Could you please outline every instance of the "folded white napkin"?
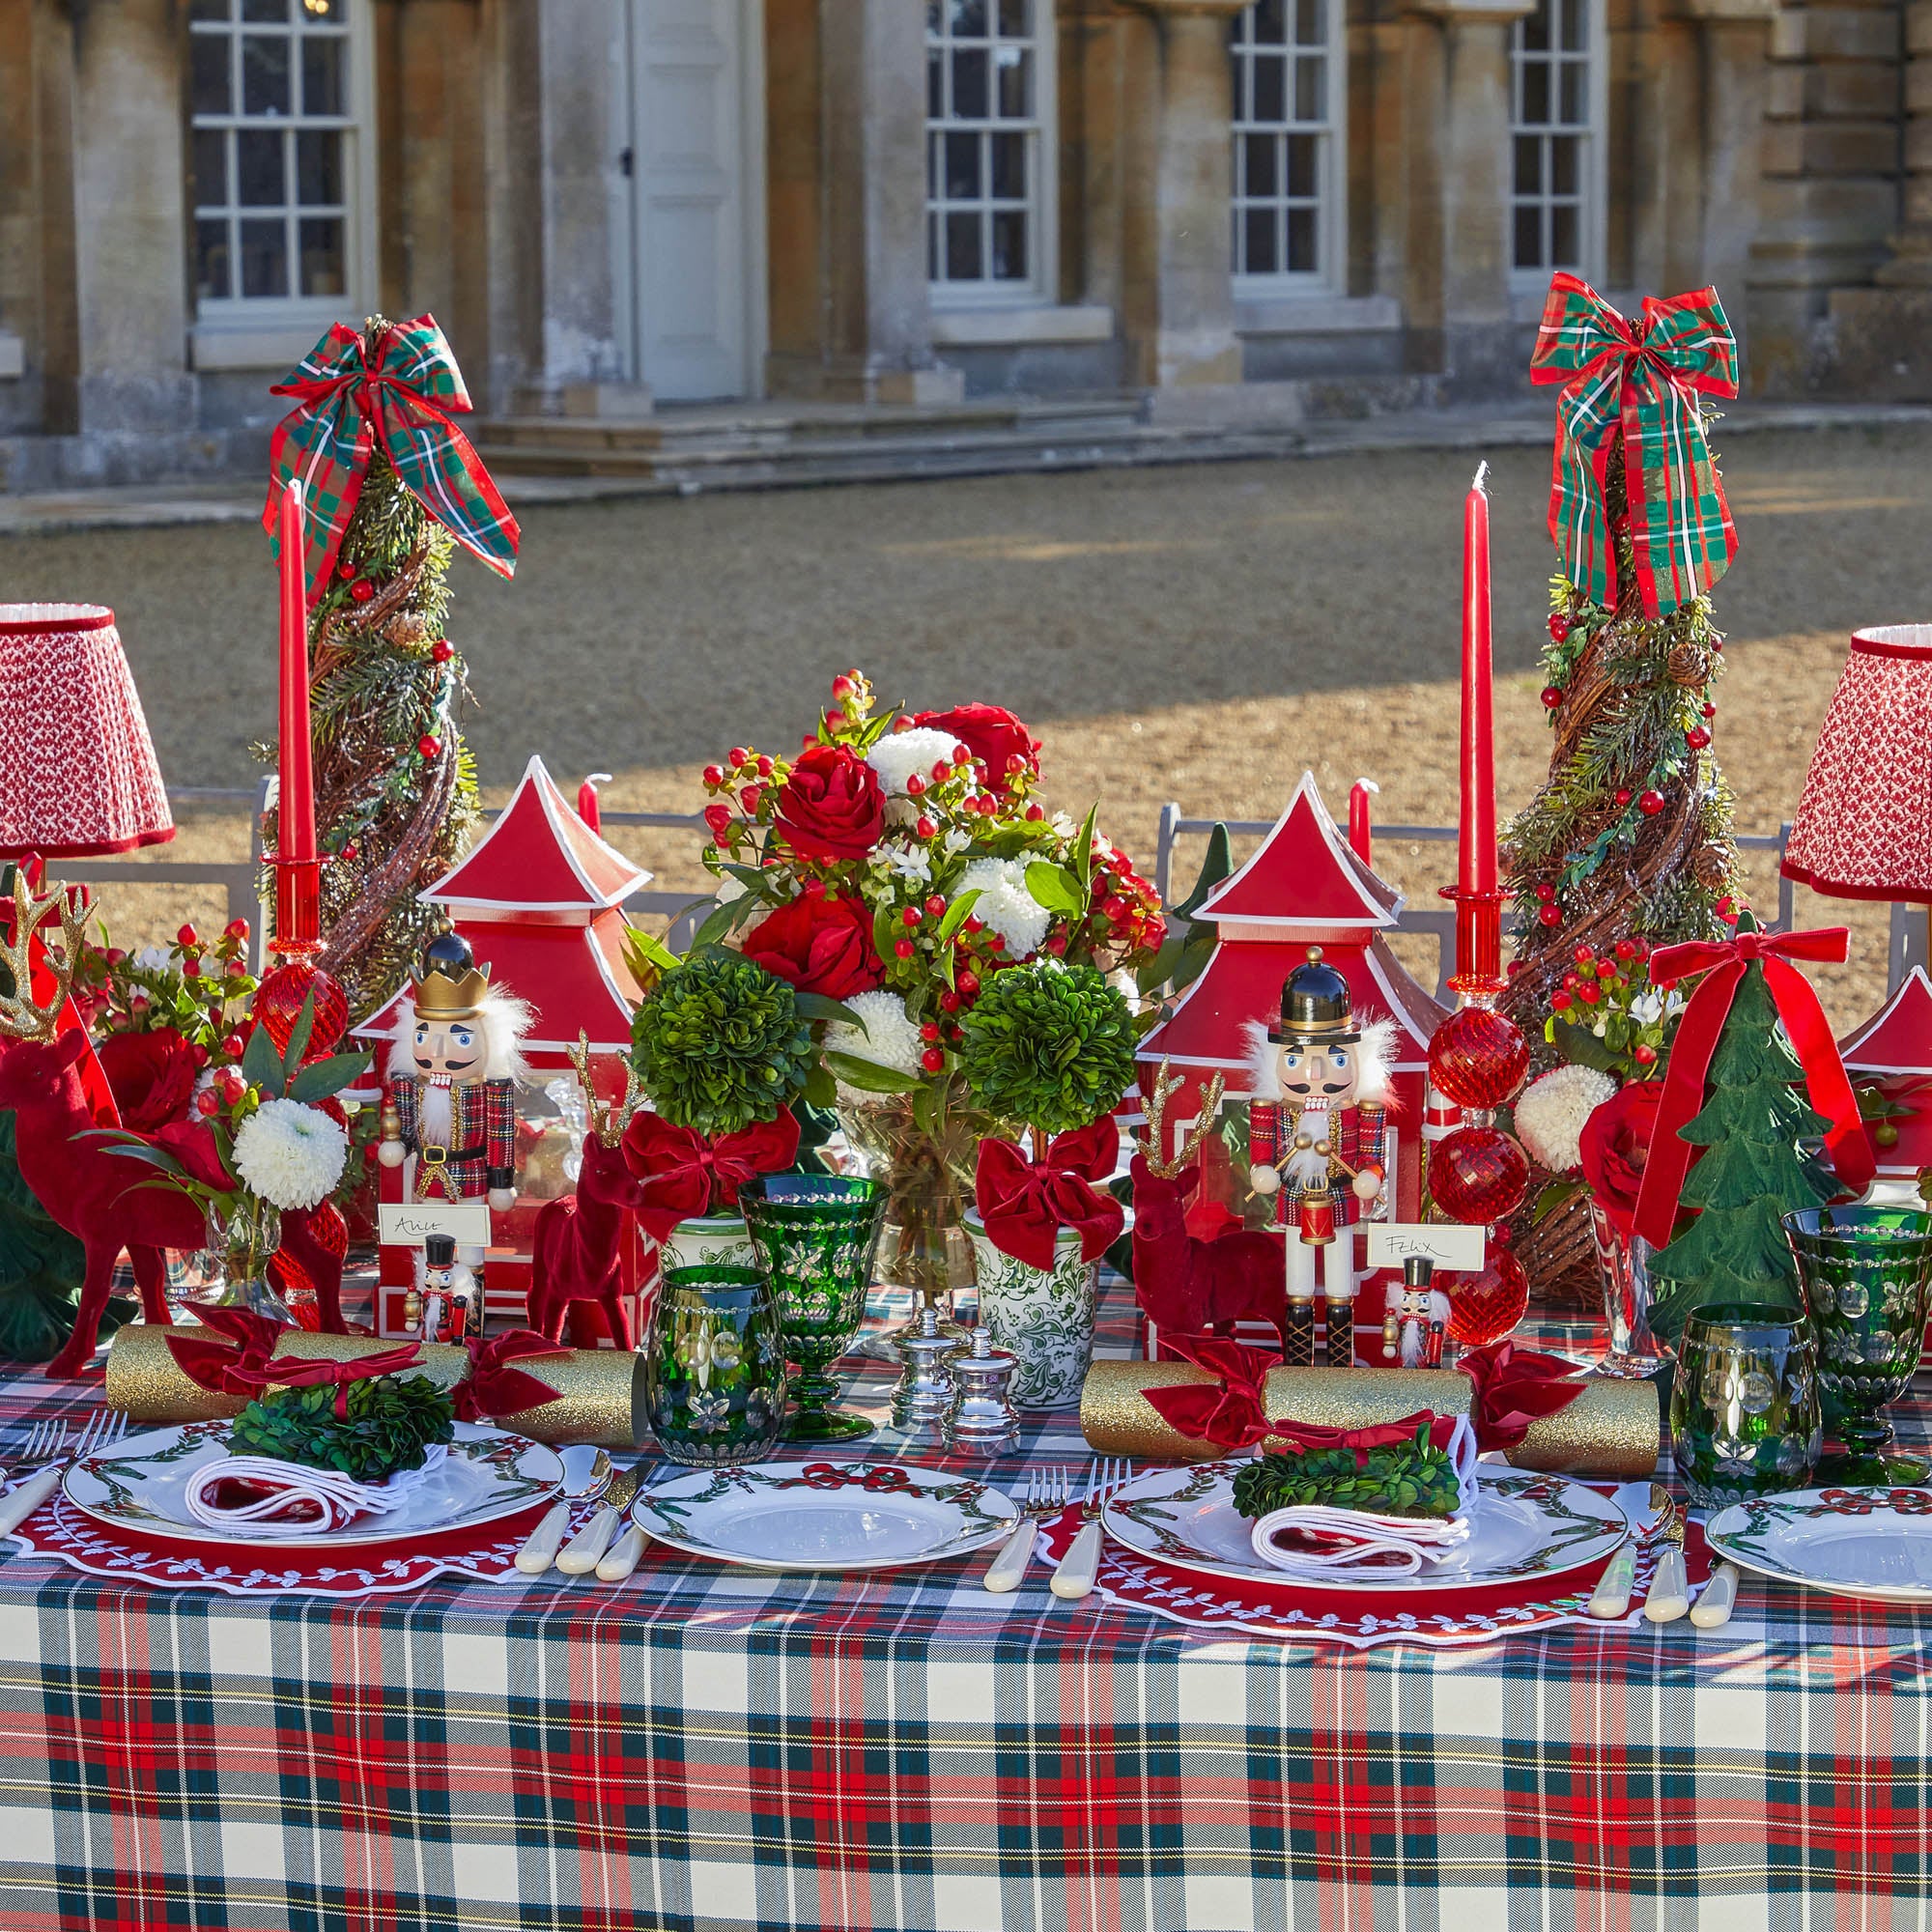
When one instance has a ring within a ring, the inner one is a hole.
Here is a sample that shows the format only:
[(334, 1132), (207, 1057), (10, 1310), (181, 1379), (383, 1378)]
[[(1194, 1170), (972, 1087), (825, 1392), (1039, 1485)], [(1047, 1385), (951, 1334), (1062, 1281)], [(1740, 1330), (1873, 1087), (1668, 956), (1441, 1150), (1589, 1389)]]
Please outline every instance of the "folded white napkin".
[[(395, 1473), (378, 1484), (355, 1483), (342, 1474), (272, 1458), (239, 1456), (222, 1457), (200, 1466), (189, 1479), (183, 1501), (194, 1520), (212, 1528), (226, 1530), (244, 1528), (261, 1540), (303, 1538), (345, 1526), (362, 1515), (390, 1515), (404, 1506), (414, 1490), (440, 1466), (446, 1456), (446, 1444), (431, 1444), (422, 1466)], [(233, 1507), (222, 1508), (213, 1499), (216, 1487), (231, 1479), (272, 1492)]]
[(1472, 1532), (1471, 1519), (1480, 1495), (1474, 1433), (1466, 1418), (1458, 1418), (1447, 1451), (1459, 1482), (1461, 1501), (1457, 1515), (1447, 1519), (1402, 1518), (1318, 1504), (1293, 1505), (1269, 1513), (1253, 1524), (1251, 1544), (1259, 1559), (1287, 1576), (1307, 1580), (1410, 1576), (1466, 1544)]

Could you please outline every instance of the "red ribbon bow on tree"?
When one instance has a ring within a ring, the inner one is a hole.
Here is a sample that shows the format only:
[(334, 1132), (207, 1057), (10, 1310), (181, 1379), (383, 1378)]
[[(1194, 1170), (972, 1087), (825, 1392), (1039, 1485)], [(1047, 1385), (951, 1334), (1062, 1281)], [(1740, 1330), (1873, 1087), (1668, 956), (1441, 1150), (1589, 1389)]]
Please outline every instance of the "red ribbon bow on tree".
[(521, 1327), (487, 1342), (474, 1336), (464, 1342), (471, 1362), (468, 1376), (453, 1388), (456, 1419), (478, 1424), (518, 1413), (554, 1400), (560, 1391), (514, 1363), (567, 1356), (573, 1351), (530, 1329)]
[(271, 1386), (300, 1387), (332, 1384), (336, 1387), (335, 1414), (346, 1419), (348, 1391), (355, 1382), (420, 1366), (420, 1345), (412, 1341), (388, 1350), (346, 1360), (272, 1357), (276, 1340), (286, 1331), (267, 1319), (238, 1308), (201, 1311), (203, 1324), (230, 1338), (227, 1344), (194, 1338), (170, 1336), (167, 1343), (178, 1366), (193, 1382), (213, 1393), (255, 1395)]
[(317, 345), (271, 393), (296, 397), (298, 404), (272, 433), (271, 478), (263, 523), (272, 536), (276, 530), (282, 488), (293, 478), (303, 484), (305, 584), (310, 605), (326, 586), (379, 440), (398, 477), (455, 539), (499, 576), (512, 576), (521, 530), (477, 452), (450, 416), (472, 409), (455, 358), (433, 316), (425, 314), (404, 324), (383, 324), (371, 341), (346, 324), (332, 324)]
[(1552, 1355), (1520, 1349), (1506, 1340), (1479, 1350), (1463, 1351), (1457, 1366), (1473, 1383), (1469, 1415), (1479, 1451), (1512, 1448), (1522, 1441), (1533, 1422), (1564, 1409), (1583, 1392), (1582, 1373), (1575, 1364)]
[(1685, 1009), (1674, 1039), (1634, 1214), (1635, 1232), (1657, 1248), (1669, 1242), (1693, 1150), (1679, 1134), (1704, 1104), (1706, 1076), (1739, 984), (1751, 964), (1761, 965), (1780, 1023), (1802, 1065), (1812, 1107), (1829, 1122), (1826, 1146), (1840, 1183), (1857, 1193), (1873, 1178), (1873, 1159), (1854, 1092), (1815, 989), (1790, 960), (1840, 963), (1848, 956), (1848, 929), (1839, 927), (1773, 934), (1745, 930), (1726, 940), (1680, 944), (1654, 952), (1648, 964), (1653, 983), (1667, 987), (1696, 973), (1706, 974)]
[(1124, 1227), (1124, 1208), (1095, 1185), (1112, 1176), (1119, 1154), (1119, 1125), (1111, 1114), (1084, 1128), (1052, 1138), (1041, 1156), (1030, 1162), (1013, 1143), (996, 1138), (980, 1143), (976, 1167), (976, 1202), (989, 1238), (998, 1249), (1039, 1270), (1052, 1269), (1057, 1235), (1063, 1227), (1079, 1233), (1082, 1263), (1096, 1262)]
[(787, 1170), (796, 1157), (801, 1132), (791, 1111), (781, 1107), (774, 1121), (759, 1122), (711, 1140), (648, 1112), (635, 1115), (625, 1132), (623, 1144), (626, 1164), (642, 1184), (637, 1219), (653, 1240), (663, 1241), (682, 1219), (703, 1215), (714, 1207), (735, 1208), (740, 1186), (758, 1176)]

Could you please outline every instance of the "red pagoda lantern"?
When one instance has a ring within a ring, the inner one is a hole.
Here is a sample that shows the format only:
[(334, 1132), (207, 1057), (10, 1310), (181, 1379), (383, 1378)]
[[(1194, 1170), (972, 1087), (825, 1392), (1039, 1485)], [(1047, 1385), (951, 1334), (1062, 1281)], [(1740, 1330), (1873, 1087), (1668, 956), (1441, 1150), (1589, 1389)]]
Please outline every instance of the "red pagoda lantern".
[(1888, 1121), (1867, 1122), (1866, 1133), (1872, 1143), (1877, 1182), (1874, 1199), (1891, 1198), (1902, 1205), (1919, 1206), (1917, 1188), (1918, 1175), (1932, 1164), (1932, 982), (1923, 967), (1915, 967), (1878, 1012), (1840, 1042), (1840, 1056), (1855, 1084), (1875, 1083), (1886, 1099), (1907, 1111)]
[[(565, 1159), (573, 1153), (572, 1117), (581, 1099), (568, 1052), (584, 1035), (603, 1097), (621, 1096), (632, 1009), (641, 994), (624, 960), (622, 902), (652, 877), (591, 831), (533, 755), (506, 808), (469, 854), (418, 896), (444, 909), (496, 986), (506, 987), (531, 1006), (537, 1017), (521, 1049), (531, 1068), (554, 1076), (522, 1092), (517, 1143), (517, 1203), (507, 1213), (494, 1213), (486, 1272), (489, 1316), (524, 1320), (535, 1215), (544, 1201), (572, 1191)], [(413, 1277), (412, 1248), (387, 1242), (382, 1246), (378, 1325), (381, 1333), (402, 1333), (402, 1302)], [(380, 1074), (401, 993), (354, 1031), (375, 1047)], [(634, 1233), (623, 1265), (627, 1292), (647, 1281), (645, 1243)], [(400, 1169), (384, 1169), (383, 1201), (402, 1201)]]

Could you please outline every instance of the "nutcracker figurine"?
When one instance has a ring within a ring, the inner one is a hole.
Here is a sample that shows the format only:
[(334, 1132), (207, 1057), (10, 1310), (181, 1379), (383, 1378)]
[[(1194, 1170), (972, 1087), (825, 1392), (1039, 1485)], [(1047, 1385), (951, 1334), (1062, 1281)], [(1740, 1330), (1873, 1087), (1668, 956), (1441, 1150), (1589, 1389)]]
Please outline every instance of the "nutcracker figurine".
[(1350, 1366), (1353, 1360), (1352, 1303), (1360, 1282), (1354, 1225), (1385, 1214), (1385, 1110), (1395, 1029), (1389, 1020), (1356, 1026), (1348, 980), (1313, 947), (1282, 986), (1278, 1024), (1250, 1024), (1249, 1183), (1254, 1192), (1275, 1200), (1270, 1224), (1285, 1231), (1288, 1311), (1285, 1352), (1290, 1365), (1312, 1365), (1318, 1256), (1326, 1309), (1326, 1354), (1330, 1366)]
[[(469, 944), (454, 931), (445, 931), (428, 943), (397, 1011), (379, 1160), (394, 1168), (414, 1157), (405, 1193), (413, 1202), (460, 1202), (485, 1198), (493, 1210), (507, 1211), (514, 1204), (515, 1086), (527, 1072), (519, 1045), (532, 1024), (531, 1009), (476, 968)], [(484, 1249), (466, 1243), (455, 1259), (480, 1274)], [(417, 1256), (417, 1286), (423, 1286), (425, 1262)]]

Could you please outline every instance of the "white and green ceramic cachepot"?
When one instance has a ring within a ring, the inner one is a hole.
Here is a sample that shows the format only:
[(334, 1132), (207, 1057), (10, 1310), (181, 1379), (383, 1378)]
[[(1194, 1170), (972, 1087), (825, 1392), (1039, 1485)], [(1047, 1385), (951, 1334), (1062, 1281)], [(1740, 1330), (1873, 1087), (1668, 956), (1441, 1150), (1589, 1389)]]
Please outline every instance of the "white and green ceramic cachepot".
[(1056, 1241), (1054, 1264), (1050, 1270), (1038, 1269), (1002, 1251), (989, 1239), (977, 1210), (963, 1217), (974, 1246), (979, 1288), (979, 1322), (988, 1329), (992, 1344), (1014, 1354), (1016, 1361), (1009, 1397), (1018, 1407), (1055, 1409), (1078, 1406), (1093, 1351), (1099, 1262), (1083, 1263), (1078, 1234), (1062, 1230)]
[(735, 1211), (725, 1214), (688, 1218), (679, 1222), (661, 1245), (661, 1266), (665, 1269), (697, 1266), (731, 1267), (756, 1270), (759, 1264), (743, 1216)]

